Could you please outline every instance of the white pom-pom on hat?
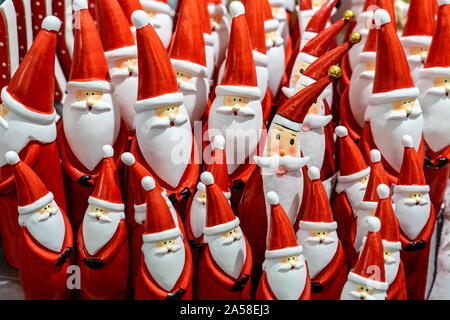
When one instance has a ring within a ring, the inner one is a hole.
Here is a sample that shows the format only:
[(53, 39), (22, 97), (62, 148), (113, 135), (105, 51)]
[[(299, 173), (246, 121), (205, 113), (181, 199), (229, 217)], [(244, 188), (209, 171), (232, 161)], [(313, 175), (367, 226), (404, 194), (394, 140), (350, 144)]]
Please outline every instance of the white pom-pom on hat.
[(153, 178), (149, 176), (145, 176), (142, 180), (141, 182), (142, 186), (146, 191), (150, 191), (154, 189), (156, 186), (155, 182)]
[(140, 29), (150, 23), (150, 20), (147, 14), (142, 10), (137, 10), (133, 12), (131, 18), (133, 23), (136, 28), (136, 29)]
[(111, 145), (104, 145), (102, 149), (103, 153), (103, 158), (106, 158), (113, 157), (114, 153), (114, 151)]
[(42, 29), (45, 29), (49, 31), (59, 31), (60, 28), (62, 23), (60, 19), (52, 15), (50, 15), (45, 18), (42, 23)]
[(348, 135), (348, 131), (346, 127), (342, 126), (337, 126), (335, 129), (335, 131), (338, 137), (344, 137)]
[(370, 151), (370, 155), (371, 161), (372, 163), (376, 163), (381, 161), (381, 154), (378, 149), (373, 149)]
[(389, 196), (389, 188), (388, 186), (384, 184), (381, 184), (377, 186), (377, 193), (380, 199), (387, 199)]
[(245, 14), (245, 8), (243, 4), (239, 1), (232, 1), (230, 5), (230, 11), (232, 18), (236, 17), (240, 15)]
[(88, 5), (87, 0), (74, 0), (72, 5), (74, 12), (79, 11), (83, 9), (88, 9)]
[(308, 168), (308, 175), (311, 180), (316, 180), (320, 179), (320, 172), (318, 168), (314, 166), (310, 166), (312, 167)]
[(126, 166), (130, 166), (134, 165), (135, 161), (135, 158), (133, 154), (129, 152), (126, 152), (121, 155), (121, 160)]
[(380, 220), (376, 217), (374, 217), (370, 216), (366, 218), (366, 225), (368, 229), (369, 232), (378, 232), (380, 229), (381, 225)]
[(213, 140), (212, 145), (214, 149), (224, 149), (225, 147), (225, 138), (221, 135), (216, 135)]
[(201, 174), (200, 178), (204, 185), (208, 186), (214, 184), (214, 178), (212, 174), (210, 172), (206, 171)]
[(20, 158), (18, 154), (14, 151), (9, 151), (5, 154), (5, 158), (7, 162), (9, 165), (13, 165), (17, 164), (20, 160)]
[(450, 0), (438, 0), (438, 5), (441, 6), (445, 5), (450, 4)]
[(379, 9), (375, 11), (374, 17), (375, 25), (379, 27), (392, 21), (391, 20), (389, 13), (386, 10), (382, 9)]
[(411, 136), (409, 135), (406, 135), (402, 136), (402, 143), (404, 147), (408, 147), (409, 148), (413, 147), (413, 140)]
[(270, 192), (267, 192), (266, 197), (267, 200), (270, 205), (275, 205), (279, 204), (279, 197), (276, 192), (272, 191), (268, 191)]

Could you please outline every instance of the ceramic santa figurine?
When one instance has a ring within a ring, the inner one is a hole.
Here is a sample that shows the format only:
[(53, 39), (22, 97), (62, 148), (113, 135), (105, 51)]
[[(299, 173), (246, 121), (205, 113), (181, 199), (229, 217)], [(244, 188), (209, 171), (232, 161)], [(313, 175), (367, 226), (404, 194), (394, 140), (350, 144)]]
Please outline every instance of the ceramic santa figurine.
[(410, 0), (406, 20), (400, 40), (405, 50), (414, 83), (416, 83), (419, 70), (422, 69), (426, 60), (434, 31), (435, 21), (436, 21), (434, 9), (433, 1), (414, 0)]
[(263, 265), (263, 273), (256, 292), (256, 300), (310, 300), (311, 284), (308, 269), (303, 252), (302, 246), (298, 244), (291, 224), (285, 212), (279, 202), (278, 195), (273, 191), (269, 191), (266, 196), (270, 205), (270, 225), (267, 242), (267, 248)]
[[(399, 224), (394, 212), (388, 186), (384, 184), (380, 184), (377, 188), (377, 194), (379, 198), (376, 210), (375, 215), (380, 221), (381, 227), (379, 232), (381, 237), (383, 246), (385, 277), (388, 287), (386, 300), (406, 300), (406, 291), (404, 267), (400, 255), (401, 246), (399, 228)], [(364, 237), (363, 243), (367, 240)]]
[(117, 170), (114, 163), (113, 156), (114, 151), (111, 146), (105, 145), (102, 149), (104, 157), (100, 164), (100, 175), (93, 193), (88, 200), (88, 204), (83, 221), (79, 229), (77, 240), (78, 252), (77, 263), (80, 268), (81, 276), (80, 292), (81, 298), (86, 300), (111, 299), (115, 300), (127, 298), (127, 286), (129, 267), (129, 249), (125, 219), (125, 207), (121, 199), (120, 186)]
[(172, 36), (173, 23), (171, 13), (171, 9), (167, 1), (168, 0), (140, 0), (143, 9), (149, 18), (152, 25), (164, 46), (166, 48), (169, 46)]
[(333, 216), (326, 192), (320, 180), (320, 172), (317, 167), (311, 166), (308, 170), (308, 175), (311, 181), (310, 192), (306, 203), (305, 212), (299, 223), (299, 229), (297, 233), (298, 242), (303, 248), (305, 257), (308, 264), (308, 269), (311, 280), (311, 300), (338, 300), (347, 277), (348, 271), (342, 245), (338, 238), (336, 230), (338, 226), (334, 220)]
[(198, 7), (195, 0), (183, 0), (181, 6), (179, 16), (174, 34), (173, 40), (170, 46), (169, 55), (177, 80), (179, 90), (183, 93), (184, 105), (187, 110), (192, 127), (195, 121), (199, 121), (202, 117), (208, 101), (209, 89), (207, 74), (204, 39), (201, 27), (201, 21), (199, 18)]
[(221, 0), (207, 0), (207, 4), (209, 16), (211, 27), (211, 34), (214, 39), (214, 56), (215, 68), (218, 69), (222, 64), (225, 58), (226, 52), (228, 45), (230, 28), (227, 16), (227, 11), (226, 7)]
[(430, 200), (429, 192), (430, 188), (426, 183), (419, 155), (414, 148), (414, 141), (411, 136), (406, 135), (401, 138), (405, 149), (404, 151), (403, 160), (397, 184), (393, 187), (393, 199), (395, 206), (395, 213), (399, 221), (401, 233), (400, 239), (402, 243), (402, 260), (405, 266), (405, 273), (408, 299), (424, 299), (428, 268), (431, 238), (435, 227), (436, 216), (433, 205)]
[(92, 192), (98, 175), (99, 164), (103, 158), (102, 149), (104, 145), (113, 145), (116, 152), (115, 160), (117, 166), (121, 165), (120, 160), (120, 153), (128, 148), (128, 142), (127, 135), (120, 132), (121, 127), (120, 110), (115, 98), (107, 64), (100, 38), (93, 20), (89, 12), (86, 0), (74, 0), (75, 20), (75, 44), (72, 68), (69, 81), (67, 85), (67, 95), (63, 107), (64, 119), (59, 122), (57, 142), (61, 153), (62, 164), (66, 175), (65, 183), (68, 196), (68, 215), (75, 231), (77, 229), (83, 218), (88, 198)]
[(225, 147), (229, 178), (235, 188), (242, 191), (255, 167), (255, 163), (251, 163), (251, 156), (256, 155), (263, 125), (263, 114), (260, 100), (261, 92), (257, 85), (257, 80), (252, 52), (250, 37), (245, 16), (244, 6), (239, 2), (233, 2), (230, 6), (233, 18), (231, 27), (230, 40), (223, 78), (215, 90), (216, 96), (212, 104), (205, 130), (206, 137), (211, 142), (217, 134), (224, 136), (226, 143)]
[(136, 279), (135, 288), (135, 299), (140, 300), (191, 300), (193, 295), (192, 290), (192, 283), (193, 269), (192, 258), (189, 246), (185, 237), (173, 218), (172, 214), (166, 204), (166, 200), (162, 196), (153, 178), (147, 176), (142, 179), (142, 186), (145, 190), (147, 194), (146, 207), (146, 216), (145, 231), (142, 237), (142, 252), (140, 260), (140, 265)]
[(22, 229), (18, 241), (21, 283), (26, 299), (35, 300), (48, 300), (71, 299), (73, 294), (67, 286), (68, 266), (73, 265), (73, 238), (71, 225), (65, 213), (54, 200), (54, 196), (45, 186), (36, 174), (25, 162), (21, 161), (17, 153), (10, 150), (5, 156), (9, 164), (14, 167), (14, 176), (17, 189), (19, 217), (18, 221)]
[[(57, 33), (60, 27), (60, 21), (55, 17), (51, 16), (44, 19), (41, 30), (29, 51), (7, 87), (3, 88), (1, 92), (0, 117), (0, 177), (0, 203), (3, 209), (3, 213), (0, 217), (0, 227), (4, 252), (7, 263), (14, 267), (19, 267), (17, 241), (20, 231), (20, 227), (17, 223), (17, 194), (14, 182), (13, 168), (8, 164), (4, 156), (7, 151), (13, 151), (18, 153), (21, 159), (35, 171), (49, 191), (53, 193), (55, 200), (64, 212), (66, 208), (63, 180), (58, 149), (55, 141), (56, 137), (56, 127), (55, 123), (56, 113), (53, 106), (54, 98), (54, 61), (55, 57)], [(41, 61), (47, 61), (43, 65)]]
[(120, 113), (123, 125), (125, 125), (128, 136), (132, 137), (134, 132), (134, 119), (135, 115), (134, 104), (136, 104), (138, 83), (137, 49), (125, 15), (122, 11), (117, 0), (95, 0), (96, 9), (97, 25), (110, 72), (112, 82), (114, 85), (114, 97), (120, 109)]
[(450, 55), (447, 53), (450, 49), (447, 49), (449, 42), (450, 27), (447, 22), (450, 17), (450, 2), (446, 1), (440, 1), (436, 27), (427, 59), (423, 70), (419, 71), (417, 85), (420, 91), (419, 100), (423, 108), (424, 126), (423, 133), (426, 146), (426, 163), (425, 172), (427, 183), (431, 186), (430, 197), (436, 210), (440, 210), (446, 190), (450, 168), (448, 164), (450, 157), (450, 141), (448, 133), (450, 129), (448, 122), (444, 120), (450, 117), (448, 105), (449, 103), (450, 81)]
[(349, 272), (347, 281), (344, 286), (340, 300), (385, 300), (388, 287), (385, 277), (384, 260), (384, 253), (380, 231), (380, 222), (378, 218), (374, 217), (369, 217), (366, 222), (369, 231), (356, 264), (354, 268)]
[(210, 172), (204, 171), (201, 176), (201, 182), (205, 185), (206, 191), (206, 204), (207, 208), (206, 223), (204, 230), (204, 241), (206, 245), (202, 249), (199, 259), (196, 276), (194, 280), (195, 286), (195, 297), (199, 300), (246, 300), (250, 299), (250, 280), (252, 269), (252, 254), (250, 246), (239, 225), (239, 219), (234, 214), (229, 204), (220, 187), (214, 182), (214, 178)]
[(188, 113), (183, 103), (183, 95), (178, 90), (176, 77), (165, 49), (152, 26), (148, 17), (144, 12), (138, 10), (133, 13), (132, 20), (136, 27), (137, 37), (139, 71), (139, 81), (138, 100), (135, 106), (136, 112), (135, 120), (136, 136), (131, 145), (130, 149), (137, 161), (143, 165), (157, 181), (159, 185), (167, 190), (168, 196), (179, 212), (183, 212), (189, 198), (193, 193), (197, 182), (199, 171), (197, 148), (195, 140), (193, 136)]
[(339, 159), (340, 169), (337, 178), (336, 190), (336, 195), (333, 202), (333, 207), (334, 217), (339, 227), (338, 232), (339, 239), (342, 241), (346, 255), (346, 259), (349, 264), (356, 259), (356, 253), (353, 248), (353, 244), (350, 238), (350, 230), (352, 225), (356, 218), (356, 210), (363, 199), (367, 184), (369, 180), (370, 168), (367, 164), (357, 146), (350, 137), (346, 128), (342, 126), (338, 126), (335, 130), (338, 139)]
[(141, 0), (118, 0), (119, 3), (127, 19), (128, 23), (129, 26), (135, 40), (136, 40), (136, 29), (132, 21), (131, 17), (133, 12), (137, 10), (143, 10), (143, 7), (140, 1)]
[(263, 263), (266, 246), (266, 237), (268, 230), (268, 220), (270, 216), (270, 206), (264, 196), (268, 191), (277, 190), (280, 203), (295, 229), (303, 213), (306, 200), (308, 196), (308, 184), (309, 180), (306, 174), (306, 165), (309, 159), (303, 156), (301, 144), (299, 138), (303, 123), (309, 109), (327, 85), (339, 77), (340, 71), (339, 67), (335, 66), (330, 69), (330, 75), (325, 77), (305, 88), (282, 104), (274, 118), (269, 129), (262, 156), (254, 158), (258, 166), (252, 175), (244, 192), (239, 208), (238, 215), (241, 220), (242, 228), (252, 246), (255, 265), (259, 266)]
[(403, 135), (408, 134), (413, 138), (414, 148), (418, 151), (420, 160), (424, 158), (424, 145), (422, 139), (423, 120), (422, 113), (418, 97), (419, 93), (412, 80), (407, 60), (388, 12), (383, 9), (378, 9), (374, 15), (375, 24), (379, 27), (377, 34), (377, 53), (373, 91), (365, 115), (365, 124), (363, 129), (359, 146), (365, 158), (369, 159), (370, 150), (376, 148), (381, 152), (383, 165), (388, 173), (391, 182), (395, 182), (402, 163), (403, 151), (403, 146), (401, 142)]

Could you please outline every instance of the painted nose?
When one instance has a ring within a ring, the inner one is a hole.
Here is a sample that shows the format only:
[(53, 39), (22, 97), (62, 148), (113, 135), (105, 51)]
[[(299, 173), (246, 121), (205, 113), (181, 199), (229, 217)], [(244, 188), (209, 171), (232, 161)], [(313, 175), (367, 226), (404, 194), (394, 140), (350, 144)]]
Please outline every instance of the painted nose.
[(237, 104), (235, 104), (232, 108), (233, 111), (238, 111), (240, 108), (241, 107)]
[(128, 70), (131, 74), (133, 72), (135, 67), (134, 66), (134, 65), (130, 63), (128, 66)]
[(405, 109), (406, 113), (411, 114), (413, 110), (413, 107), (411, 105), (407, 105)]
[(280, 150), (279, 154), (280, 154), (281, 157), (285, 156), (286, 154), (285, 150)]
[(176, 117), (177, 116), (173, 113), (170, 113), (168, 117), (169, 117), (169, 120), (174, 121)]
[(88, 106), (93, 106), (95, 104), (95, 100), (91, 98), (88, 98), (87, 101)]
[(295, 267), (297, 263), (295, 260), (291, 260), (290, 263), (291, 267), (294, 268), (295, 268)]

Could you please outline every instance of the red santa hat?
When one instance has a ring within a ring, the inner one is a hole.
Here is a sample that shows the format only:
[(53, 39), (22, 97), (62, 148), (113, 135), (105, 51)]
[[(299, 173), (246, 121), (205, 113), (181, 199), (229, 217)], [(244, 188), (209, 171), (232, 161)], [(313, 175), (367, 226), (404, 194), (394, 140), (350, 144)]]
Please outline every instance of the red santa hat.
[(425, 0), (410, 0), (407, 15), (406, 22), (404, 26), (401, 41), (403, 45), (408, 47), (413, 46), (429, 46), (431, 42), (432, 36), (434, 31), (435, 17), (433, 3), (433, 1)]
[(137, 10), (143, 10), (143, 8), (139, 0), (118, 0), (119, 3), (128, 21), (129, 26), (130, 28), (134, 28), (133, 21), (132, 23), (131, 17), (133, 12)]
[(340, 77), (341, 73), (341, 69), (337, 66), (333, 66), (329, 68), (329, 75), (320, 79), (316, 82), (308, 86), (285, 101), (280, 107), (272, 122), (294, 131), (300, 132), (301, 130), (304, 119), (310, 107), (328, 85), (334, 80)]
[(310, 191), (309, 196), (306, 201), (306, 205), (304, 214), (299, 224), (299, 228), (303, 230), (324, 230), (335, 231), (337, 227), (337, 224), (334, 220), (333, 215), (327, 195), (321, 180), (320, 179), (320, 171), (315, 167), (313, 166), (308, 169), (308, 175), (311, 181)]
[(404, 149), (403, 158), (401, 168), (399, 174), (397, 183), (394, 188), (394, 192), (429, 192), (429, 187), (426, 182), (423, 170), (423, 168), (420, 164), (417, 152), (414, 147), (414, 145), (412, 137), (408, 135), (404, 135), (402, 138), (402, 142)]
[(145, 9), (150, 9), (155, 11), (159, 13), (170, 14), (170, 7), (168, 4), (167, 0), (140, 0), (141, 6)]
[(420, 70), (420, 75), (423, 76), (433, 77), (440, 76), (450, 76), (450, 1), (444, 0), (438, 0), (439, 7), (436, 26), (432, 40), (432, 41), (424, 67), (424, 69)]
[(214, 181), (213, 175), (209, 172), (205, 171), (200, 176), (201, 181), (206, 187), (206, 225), (204, 229), (204, 235), (214, 235), (223, 233), (239, 226), (239, 219), (235, 216), (229, 203), (222, 190)]
[(382, 241), (384, 249), (401, 250), (401, 245), (399, 233), (399, 224), (393, 209), (391, 198), (389, 195), (389, 188), (386, 184), (381, 184), (377, 186), (377, 191), (379, 199), (375, 215), (380, 221), (381, 225), (380, 234)]
[(372, 61), (376, 59), (377, 41), (377, 33), (378, 33), (376, 28), (371, 28), (368, 33), (367, 37), (365, 40), (364, 46), (362, 51), (358, 56), (359, 62), (363, 62)]
[(156, 186), (155, 180), (149, 176), (145, 176), (141, 182), (142, 186), (147, 193), (146, 222), (145, 231), (143, 235), (143, 242), (155, 242), (175, 238), (182, 235), (181, 230), (176, 225), (166, 200), (165, 200)]
[(115, 211), (123, 211), (125, 208), (121, 198), (120, 184), (116, 166), (113, 157), (114, 153), (113, 148), (109, 145), (105, 145), (103, 148), (103, 159), (100, 164), (99, 177), (96, 183), (95, 188), (92, 194), (88, 199), (89, 204)]
[(293, 255), (299, 255), (303, 252), (302, 246), (298, 244), (294, 230), (284, 210), (280, 204), (278, 195), (274, 191), (270, 191), (266, 194), (266, 198), (270, 206), (270, 224), (267, 241), (267, 248), (265, 254), (266, 259), (280, 258)]
[(319, 31), (319, 33), (307, 43), (305, 44), (300, 53), (301, 59), (308, 63), (313, 63), (316, 59), (324, 54), (329, 48), (331, 43), (342, 29), (349, 23), (354, 19), (354, 13), (350, 10), (346, 10), (342, 19), (334, 23), (325, 29)]
[(321, 7), (312, 17), (305, 29), (305, 32), (309, 32), (318, 33), (322, 31), (325, 28), (326, 24), (329, 20), (334, 7), (336, 6), (337, 2), (337, 0), (330, 0), (324, 3), (323, 3)]
[(375, 24), (379, 27), (377, 37), (377, 51), (375, 75), (373, 89), (373, 93), (368, 103), (374, 105), (387, 103), (404, 98), (414, 98), (418, 97), (419, 91), (414, 85), (409, 67), (404, 50), (400, 42), (395, 28), (391, 21), (389, 13), (385, 9), (380, 9), (375, 12), (374, 16)]
[[(370, 168), (367, 164), (358, 147), (348, 134), (347, 128), (343, 126), (338, 126), (335, 130), (339, 142), (339, 159), (340, 169), (337, 178), (339, 183), (343, 183), (352, 182), (358, 179), (361, 179), (370, 173)], [(341, 192), (338, 189), (337, 192)]]
[(137, 55), (137, 50), (134, 39), (128, 24), (126, 16), (120, 8), (120, 6), (117, 0), (96, 0), (96, 19), (99, 32), (106, 58), (112, 62), (119, 59)]
[(206, 77), (207, 72), (205, 50), (204, 37), (201, 28), (201, 22), (199, 17), (198, 6), (195, 0), (183, 0), (181, 4), (180, 13), (169, 51), (170, 60), (174, 69), (179, 69), (187, 71), (199, 77)]
[(209, 45), (213, 45), (214, 41), (211, 35), (212, 31), (208, 9), (206, 0), (197, 0), (200, 19), (202, 22), (202, 26), (205, 39), (205, 44)]
[(269, 31), (277, 30), (279, 23), (273, 16), (272, 11), (272, 9), (270, 5), (269, 0), (263, 0), (263, 4), (264, 18), (264, 28), (266, 32)]
[(369, 7), (376, 5), (377, 0), (365, 0), (362, 12), (368, 11)]
[(299, 0), (299, 5), (300, 11), (312, 10), (312, 1), (310, 0)]
[(375, 149), (370, 151), (371, 164), (371, 168), (369, 180), (364, 195), (363, 202), (373, 202), (377, 203), (379, 200), (377, 189), (378, 185), (382, 184), (389, 185), (389, 180), (386, 172), (381, 161), (381, 155), (379, 151)]
[(140, 112), (155, 109), (162, 106), (172, 104), (179, 104), (183, 103), (183, 96), (181, 92), (178, 92), (177, 80), (165, 48), (152, 26), (147, 15), (144, 11), (138, 10), (132, 14), (132, 21), (136, 28), (136, 35), (138, 51), (139, 84), (138, 89), (138, 100), (135, 105), (136, 112)]
[(18, 202), (18, 211), (20, 215), (34, 213), (49, 203), (54, 200), (53, 194), (49, 192), (39, 177), (25, 162), (21, 161), (17, 153), (13, 151), (8, 151), (5, 156), (8, 164), (14, 167), (14, 177), (16, 186)]
[(102, 44), (97, 29), (89, 11), (86, 0), (74, 0), (73, 5), (75, 22), (74, 25), (74, 43), (73, 58), (69, 81), (66, 88), (86, 89), (90, 89), (106, 91), (111, 91), (110, 75)]
[(220, 85), (216, 87), (216, 96), (233, 95), (245, 96), (253, 99), (259, 99), (261, 94), (260, 90), (257, 85), (257, 81), (255, 65), (253, 58), (251, 40), (245, 15), (245, 9), (242, 3), (238, 1), (233, 1), (230, 5), (230, 11), (232, 16), (232, 20), (229, 43), (224, 72)]
[[(366, 221), (369, 232), (367, 234), (363, 249), (358, 259), (354, 268), (349, 272), (348, 279), (352, 282), (368, 286), (368, 287), (381, 290), (388, 290), (388, 285), (385, 279), (384, 258), (384, 251), (382, 243), (381, 236), (379, 232), (380, 228), (380, 222), (378, 218), (374, 217), (368, 217)], [(374, 270), (376, 275), (380, 278), (378, 279), (374, 279)]]
[(229, 183), (227, 165), (225, 149), (225, 139), (222, 135), (218, 135), (213, 138), (212, 145), (213, 150), (212, 153), (212, 163), (207, 167), (207, 171), (211, 172), (214, 178), (215, 184), (219, 186), (219, 187), (228, 199), (230, 199), (231, 195), (229, 188)]
[(260, 0), (243, 0), (242, 2), (245, 6), (245, 15), (247, 22), (249, 30), (253, 52), (253, 57), (256, 65), (268, 66), (268, 59), (266, 55), (265, 31), (264, 24), (264, 8), (261, 4)]
[(51, 124), (55, 119), (56, 113), (53, 105), (54, 101), (54, 87), (55, 81), (54, 74), (55, 56), (57, 41), (57, 34), (61, 25), (61, 21), (57, 18), (53, 16), (47, 16), (42, 23), (42, 28), (36, 37), (30, 49), (10, 81), (8, 86), (3, 88), (1, 92), (1, 99), (13, 112), (30, 121), (41, 124)]

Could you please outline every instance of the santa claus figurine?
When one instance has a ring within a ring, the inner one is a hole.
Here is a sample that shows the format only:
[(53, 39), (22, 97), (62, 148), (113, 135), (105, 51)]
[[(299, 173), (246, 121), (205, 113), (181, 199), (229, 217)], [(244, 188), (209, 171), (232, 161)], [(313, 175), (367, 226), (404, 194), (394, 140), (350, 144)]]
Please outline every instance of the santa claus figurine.
[(19, 224), (22, 228), (18, 241), (21, 283), (26, 299), (39, 300), (56, 299), (71, 299), (73, 294), (67, 286), (68, 266), (73, 265), (73, 238), (71, 225), (65, 213), (54, 200), (54, 196), (45, 186), (36, 174), (25, 162), (21, 161), (17, 153), (9, 150), (4, 157), (14, 169), (14, 176), (17, 189), (19, 219)]
[(402, 137), (402, 142), (405, 148), (403, 157), (403, 161), (397, 184), (393, 187), (393, 199), (395, 206), (395, 213), (399, 221), (401, 233), (400, 240), (401, 240), (403, 249), (401, 257), (405, 267), (406, 282), (408, 299), (424, 299), (428, 268), (431, 238), (435, 227), (436, 215), (432, 204), (430, 200), (429, 192), (430, 188), (426, 183), (419, 155), (414, 148), (414, 141), (412, 137), (406, 135)]
[(145, 231), (142, 237), (142, 252), (137, 276), (135, 286), (135, 299), (140, 300), (192, 300), (192, 288), (193, 267), (190, 249), (186, 239), (181, 230), (177, 225), (172, 215), (153, 178), (147, 176), (142, 179), (142, 186), (145, 190), (147, 194)]
[(355, 267), (349, 272), (348, 277), (341, 294), (341, 300), (386, 300), (386, 293), (388, 289), (388, 285), (385, 279), (384, 256), (382, 241), (380, 234), (380, 222), (378, 218), (374, 217), (370, 217), (366, 220), (367, 226), (369, 231)]
[(320, 172), (317, 167), (311, 166), (308, 170), (308, 175), (311, 181), (310, 192), (306, 203), (305, 212), (299, 223), (299, 229), (297, 233), (298, 242), (303, 248), (305, 257), (308, 264), (308, 269), (311, 280), (311, 300), (338, 300), (347, 277), (348, 271), (342, 245), (337, 235), (337, 224), (334, 220), (333, 216), (327, 195), (320, 179)]
[(419, 70), (422, 69), (426, 60), (434, 31), (435, 21), (436, 21), (433, 1), (414, 0), (410, 0), (406, 20), (400, 40), (405, 50), (414, 83), (416, 83)]
[(376, 210), (375, 215), (380, 221), (381, 227), (379, 232), (381, 237), (383, 246), (385, 277), (388, 287), (386, 300), (406, 300), (406, 291), (404, 267), (400, 255), (401, 246), (399, 228), (399, 224), (394, 212), (391, 199), (388, 186), (384, 184), (380, 184), (377, 188), (377, 194), (379, 198)]
[(144, 12), (138, 10), (133, 13), (132, 18), (137, 30), (137, 38), (139, 71), (139, 81), (138, 100), (135, 106), (136, 112), (135, 120), (136, 136), (131, 145), (130, 149), (137, 161), (143, 165), (157, 181), (159, 185), (167, 190), (168, 197), (176, 207), (178, 212), (182, 213), (190, 197), (193, 193), (197, 182), (199, 172), (198, 151), (189, 120), (189, 115), (183, 103), (183, 95), (178, 90), (176, 77), (165, 49), (152, 26), (148, 17)]
[(269, 191), (266, 196), (270, 204), (270, 225), (267, 242), (267, 248), (263, 265), (263, 273), (256, 292), (256, 300), (310, 300), (311, 284), (306, 261), (303, 252), (302, 246), (298, 244), (294, 231), (286, 214), (279, 202), (278, 195), (273, 191)]
[(336, 190), (336, 195), (333, 202), (333, 207), (334, 217), (338, 225), (338, 235), (343, 244), (346, 255), (347, 262), (350, 266), (356, 259), (356, 256), (350, 236), (350, 230), (352, 225), (356, 218), (356, 211), (358, 207), (363, 199), (369, 178), (370, 169), (353, 140), (350, 137), (346, 128), (342, 126), (337, 126), (335, 131), (338, 138), (339, 158), (340, 169), (337, 178)]
[(5, 258), (8, 263), (15, 268), (19, 268), (18, 253), (18, 237), (21, 231), (17, 221), (18, 215), (17, 211), (18, 201), (15, 187), (13, 169), (7, 162), (4, 156), (10, 150), (18, 153), (20, 157), (40, 178), (49, 191), (53, 193), (55, 200), (64, 212), (66, 206), (61, 167), (58, 149), (55, 141), (56, 137), (56, 127), (55, 123), (56, 113), (53, 106), (54, 98), (54, 62), (57, 43), (57, 33), (60, 28), (61, 23), (59, 19), (53, 16), (49, 16), (42, 22), (42, 28), (25, 58), (11, 80), (8, 86), (3, 88), (1, 92), (0, 117), (0, 167), (0, 203), (3, 211), (0, 217), (0, 227)]
[(108, 64), (112, 82), (114, 85), (114, 96), (120, 108), (120, 112), (123, 125), (125, 125), (128, 137), (132, 137), (134, 132), (134, 120), (135, 112), (134, 107), (137, 97), (138, 80), (137, 55), (137, 49), (125, 15), (122, 11), (117, 0), (95, 0), (97, 24), (100, 36)]
[(211, 27), (211, 34), (214, 39), (214, 59), (216, 71), (221, 65), (225, 58), (226, 52), (228, 45), (230, 28), (227, 16), (227, 11), (226, 7), (221, 0), (207, 0), (207, 5)]
[(239, 225), (239, 219), (234, 214), (228, 201), (224, 195), (222, 190), (218, 185), (214, 183), (214, 178), (210, 172), (204, 171), (201, 176), (201, 180), (206, 188), (206, 204), (207, 208), (206, 223), (204, 230), (204, 241), (206, 245), (202, 249), (200, 255), (195, 278), (195, 297), (199, 300), (246, 300), (250, 299), (250, 281), (252, 269), (252, 254), (250, 246)]
[(401, 142), (403, 135), (408, 134), (413, 138), (415, 148), (419, 153), (419, 158), (424, 159), (424, 145), (422, 139), (423, 120), (421, 108), (418, 99), (419, 92), (413, 83), (405, 54), (399, 40), (394, 26), (387, 11), (379, 8), (374, 15), (375, 24), (379, 27), (377, 31), (377, 50), (373, 93), (369, 100), (365, 115), (365, 124), (363, 129), (359, 146), (365, 158), (369, 159), (370, 150), (376, 148), (381, 152), (383, 165), (388, 173), (391, 182), (395, 182), (402, 163), (403, 151), (403, 146)]
[(120, 169), (120, 154), (128, 148), (128, 142), (127, 135), (119, 132), (121, 128), (120, 110), (114, 96), (107, 63), (99, 35), (93, 20), (89, 12), (86, 0), (74, 0), (75, 22), (75, 44), (72, 67), (69, 81), (67, 85), (67, 95), (63, 107), (64, 118), (59, 124), (57, 141), (61, 154), (61, 159), (66, 175), (66, 183), (68, 207), (68, 215), (75, 231), (77, 229), (83, 218), (88, 198), (92, 192), (99, 173), (99, 164), (103, 158), (102, 149), (104, 145), (113, 145), (116, 151), (115, 162)]
[(104, 157), (100, 164), (100, 175), (93, 193), (88, 200), (88, 207), (78, 233), (77, 241), (78, 251), (77, 263), (80, 268), (81, 276), (80, 293), (82, 299), (94, 300), (103, 299), (125, 299), (127, 295), (127, 286), (129, 267), (129, 249), (124, 211), (125, 207), (121, 199), (120, 186), (117, 170), (114, 163), (113, 156), (114, 151), (111, 146), (105, 145), (102, 149)]
[(150, 22), (159, 37), (165, 48), (169, 46), (172, 36), (173, 23), (171, 13), (171, 9), (168, 4), (167, 0), (140, 0), (142, 6), (144, 11), (147, 15), (150, 20)]
[(179, 16), (174, 34), (173, 40), (170, 46), (169, 55), (177, 80), (179, 90), (183, 93), (184, 101), (184, 105), (188, 112), (191, 126), (202, 118), (204, 112), (208, 101), (209, 89), (207, 78), (207, 74), (204, 39), (201, 27), (201, 21), (199, 17), (198, 8), (197, 4), (195, 0), (183, 0), (181, 6)]

